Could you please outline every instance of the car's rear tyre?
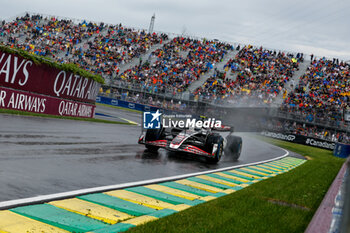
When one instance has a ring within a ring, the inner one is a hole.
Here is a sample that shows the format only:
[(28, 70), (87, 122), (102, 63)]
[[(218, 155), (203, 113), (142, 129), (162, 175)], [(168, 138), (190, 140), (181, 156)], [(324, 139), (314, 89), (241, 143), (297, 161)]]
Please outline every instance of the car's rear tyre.
[(160, 147), (149, 145), (145, 145), (145, 147), (146, 147), (148, 151), (153, 152), (157, 152), (159, 148)]
[(224, 153), (229, 156), (233, 158), (235, 161), (239, 159), (241, 153), (242, 147), (242, 138), (237, 136), (232, 135), (228, 135), (226, 138), (227, 142), (226, 146), (224, 149)]
[(147, 129), (145, 136), (145, 140), (148, 141), (154, 141), (162, 139), (163, 132), (163, 128), (162, 127), (158, 129)]
[[(154, 141), (159, 140), (163, 138), (164, 138), (164, 131), (162, 126), (161, 128), (157, 129), (147, 129), (145, 136), (145, 141)], [(151, 145), (145, 145), (146, 148), (151, 152), (157, 152), (160, 147)]]
[(212, 163), (218, 163), (220, 160), (222, 156), (223, 152), (223, 137), (218, 134), (212, 134), (214, 135), (209, 135), (206, 143), (207, 151), (207, 152), (211, 153), (215, 144), (219, 145), (218, 146), (215, 154), (214, 157), (209, 158), (208, 156), (207, 161), (207, 162)]

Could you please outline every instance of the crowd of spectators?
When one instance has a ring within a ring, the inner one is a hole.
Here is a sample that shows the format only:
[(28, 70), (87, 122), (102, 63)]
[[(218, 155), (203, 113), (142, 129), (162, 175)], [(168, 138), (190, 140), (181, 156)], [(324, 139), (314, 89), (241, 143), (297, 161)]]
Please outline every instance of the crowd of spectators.
[[(0, 26), (0, 42), (10, 47), (22, 49), (30, 53), (48, 57), (62, 63), (74, 63), (82, 68), (105, 77), (113, 77), (114, 82), (126, 86), (157, 94), (164, 94), (174, 96), (187, 90), (189, 86), (201, 76), (213, 69), (214, 73), (203, 85), (189, 94), (190, 99), (196, 101), (205, 101), (218, 104), (232, 103), (249, 104), (272, 103), (281, 92), (286, 92), (285, 85), (290, 79), (298, 68), (299, 64), (304, 58), (302, 52), (295, 55), (251, 46), (237, 47), (219, 41), (201, 40), (189, 38), (181, 36), (169, 39), (168, 35), (159, 33), (148, 33), (143, 30), (135, 30), (120, 25), (108, 25), (84, 21), (77, 23), (70, 20), (27, 14), (11, 22), (1, 21)], [(338, 128), (343, 120), (344, 111), (350, 109), (349, 103), (350, 91), (350, 65), (337, 59), (329, 60), (324, 58), (316, 59), (311, 55), (311, 63), (293, 91), (287, 95), (281, 107), (282, 112), (292, 113), (301, 117), (307, 122), (315, 122), (317, 118), (327, 122), (334, 122)], [(136, 94), (128, 95), (119, 98), (131, 99), (135, 102), (150, 103), (162, 107), (186, 110), (185, 104), (157, 99), (148, 99)], [(223, 61), (225, 55), (236, 48), (238, 52), (234, 58), (230, 58), (223, 67), (217, 67), (217, 64)], [(134, 59), (139, 59), (137, 65), (120, 73), (120, 67)], [(147, 61), (142, 61), (141, 56), (157, 44), (163, 45), (151, 53)], [(223, 68), (220, 72), (218, 68)]]
[(167, 40), (168, 36), (165, 34), (152, 33), (152, 34), (147, 33), (143, 30), (136, 31), (125, 27), (120, 24), (116, 26), (111, 25), (107, 29), (106, 34), (100, 34), (95, 37), (93, 41), (88, 41), (80, 48), (72, 52), (73, 56), (69, 61), (78, 64), (82, 67), (92, 72), (107, 76), (115, 76), (119, 74), (119, 69), (120, 65), (130, 62), (133, 58), (138, 57), (145, 53), (155, 44), (162, 44), (163, 40)]
[[(98, 24), (84, 21), (76, 25), (72, 20), (59, 20), (54, 17), (50, 18), (44, 18), (39, 15), (31, 15), (27, 14), (9, 23), (3, 22), (0, 31), (6, 45), (23, 49), (34, 54), (50, 57), (61, 63), (74, 63), (82, 68), (105, 77), (118, 77), (116, 82), (128, 84), (156, 93), (171, 93), (175, 95), (186, 90), (193, 81), (198, 80), (200, 76), (214, 68), (217, 63), (221, 62), (228, 51), (234, 49), (232, 45), (217, 41), (199, 40), (182, 37), (173, 38), (161, 48), (152, 52), (150, 59), (155, 58), (155, 62), (142, 62), (120, 74), (120, 66), (143, 54), (155, 44), (162, 44), (164, 40), (168, 40), (168, 35), (155, 33), (149, 34), (142, 30), (135, 30), (124, 27), (120, 24), (107, 26), (102, 23)], [(191, 94), (194, 100), (224, 100), (245, 102), (254, 99), (270, 104), (283, 87), (298, 66), (298, 59), (302, 59), (302, 55), (296, 59), (292, 55), (250, 46), (246, 46), (240, 49), (235, 59), (230, 59), (224, 67), (226, 71), (238, 73), (236, 79), (225, 78), (225, 71), (223, 77), (215, 74), (206, 83)]]
[(1, 23), (0, 32), (0, 37), (11, 36), (15, 34), (20, 33), (26, 30), (34, 28), (42, 19), (42, 16), (38, 15), (34, 15), (30, 16), (29, 14), (25, 14), (27, 15), (21, 17), (17, 17), (16, 20), (10, 22), (6, 22), (4, 19)]
[(39, 15), (32, 15), (26, 14), (25, 16), (18, 18), (14, 21), (9, 23), (4, 23), (1, 29), (3, 33), (1, 37), (7, 37), (7, 39), (3, 40), (3, 43), (11, 47), (19, 48), (33, 54), (50, 57), (59, 62), (69, 62), (62, 57), (57, 55), (64, 54), (70, 51), (74, 50), (74, 46), (80, 43), (95, 34), (99, 34), (103, 28), (104, 24), (87, 23), (86, 21), (76, 24), (71, 20), (59, 20), (54, 17), (50, 18), (44, 18)]
[(328, 128), (318, 127), (314, 125), (310, 125), (303, 123), (299, 123), (292, 121), (272, 119), (272, 120), (267, 121), (267, 124), (265, 124), (265, 130), (269, 130), (277, 132), (287, 133), (291, 133), (293, 134), (306, 136), (325, 140), (335, 142), (350, 143), (350, 134), (343, 131), (338, 131)]
[[(293, 54), (286, 54), (282, 52), (271, 51), (263, 48), (256, 48), (252, 46), (244, 46), (238, 53), (235, 58), (230, 59), (224, 66), (225, 73), (223, 75), (215, 77), (211, 77), (203, 86), (198, 88), (195, 92), (195, 94), (203, 95), (205, 99), (225, 99), (229, 102), (241, 102), (247, 100), (264, 103), (271, 103), (283, 89), (286, 82), (288, 82), (293, 75), (294, 71), (298, 69), (299, 62), (303, 60), (303, 54), (298, 53), (295, 57)], [(226, 77), (226, 72), (236, 74), (236, 78), (232, 79)]]
[(119, 25), (106, 25), (103, 23), (95, 23), (83, 21), (76, 24), (71, 20), (52, 18), (44, 18), (39, 15), (31, 15), (27, 14), (22, 17), (17, 17), (14, 21), (6, 23), (5, 21), (1, 21), (0, 34), (0, 40), (6, 45), (15, 48), (19, 48), (33, 54), (49, 57), (60, 63), (73, 63), (93, 73), (101, 75), (105, 77), (116, 76), (119, 72), (120, 65), (124, 64), (146, 52), (150, 47), (167, 39), (167, 35), (154, 33), (150, 34), (142, 30), (136, 30)]
[(231, 45), (219, 42), (204, 40), (203, 41), (182, 37), (176, 37), (155, 51), (150, 56), (149, 60), (156, 59), (154, 63), (150, 64), (147, 60), (145, 63), (141, 63), (127, 70), (120, 75), (120, 80), (127, 83), (131, 83), (145, 90), (155, 93), (161, 93), (170, 92), (174, 94), (180, 93), (187, 89), (192, 82), (199, 79), (199, 77), (214, 67), (216, 63), (220, 62), (228, 51), (232, 49)]
[(316, 119), (319, 119), (330, 122), (335, 122), (338, 124), (343, 121), (343, 115), (345, 110), (349, 109), (350, 105), (350, 65), (344, 62), (340, 62), (337, 59), (329, 60), (323, 58), (312, 61), (305, 74), (301, 77), (299, 82), (294, 91), (290, 93), (281, 106), (282, 111), (288, 112), (305, 116), (305, 120), (312, 122)]

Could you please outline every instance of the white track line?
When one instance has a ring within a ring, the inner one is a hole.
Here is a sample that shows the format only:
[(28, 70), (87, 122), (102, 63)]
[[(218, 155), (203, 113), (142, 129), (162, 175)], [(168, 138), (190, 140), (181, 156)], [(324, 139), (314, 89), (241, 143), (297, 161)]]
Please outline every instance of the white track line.
[(46, 202), (54, 200), (68, 198), (76, 196), (100, 192), (105, 192), (111, 190), (119, 189), (150, 184), (170, 181), (175, 180), (182, 179), (194, 176), (202, 175), (211, 173), (224, 171), (242, 167), (255, 165), (269, 162), (281, 159), (286, 157), (290, 154), (286, 149), (280, 148), (285, 151), (284, 155), (271, 159), (252, 163), (239, 165), (218, 169), (202, 172), (193, 173), (187, 174), (168, 177), (147, 180), (127, 183), (114, 185), (104, 186), (93, 188), (83, 189), (72, 191), (46, 195), (42, 195), (35, 197), (0, 202), (0, 209), (7, 209), (12, 208), (18, 206), (28, 205), (30, 204)]

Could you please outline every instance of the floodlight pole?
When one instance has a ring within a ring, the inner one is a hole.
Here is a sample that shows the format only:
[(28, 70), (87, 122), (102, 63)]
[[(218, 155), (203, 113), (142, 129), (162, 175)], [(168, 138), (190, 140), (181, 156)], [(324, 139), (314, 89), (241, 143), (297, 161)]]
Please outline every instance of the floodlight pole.
[(153, 31), (155, 18), (155, 14), (153, 14), (153, 16), (151, 18), (149, 29), (149, 33), (152, 33)]

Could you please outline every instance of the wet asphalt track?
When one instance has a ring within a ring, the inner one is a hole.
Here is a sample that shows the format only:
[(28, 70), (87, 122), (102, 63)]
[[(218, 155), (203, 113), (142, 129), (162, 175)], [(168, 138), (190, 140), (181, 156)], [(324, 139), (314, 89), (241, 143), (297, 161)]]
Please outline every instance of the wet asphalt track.
[[(81, 189), (163, 177), (171, 176), (220, 168), (269, 159), (283, 155), (284, 150), (242, 134), (243, 144), (242, 155), (238, 162), (234, 162), (231, 158), (225, 157), (217, 164), (206, 164), (203, 160), (194, 158), (190, 159), (179, 155), (160, 150), (158, 154), (150, 154), (145, 151), (143, 146), (136, 144), (140, 131), (140, 126), (135, 126), (104, 124), (66, 120), (9, 115), (0, 114), (0, 201), (10, 200)], [(102, 110), (102, 112), (140, 122), (140, 114), (114, 109), (107, 109)], [(99, 107), (97, 112), (101, 111)]]

